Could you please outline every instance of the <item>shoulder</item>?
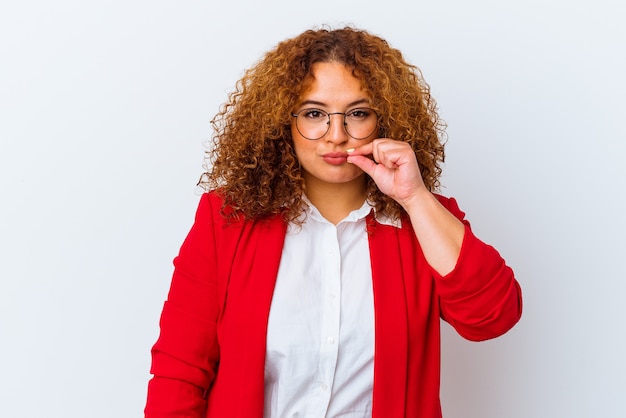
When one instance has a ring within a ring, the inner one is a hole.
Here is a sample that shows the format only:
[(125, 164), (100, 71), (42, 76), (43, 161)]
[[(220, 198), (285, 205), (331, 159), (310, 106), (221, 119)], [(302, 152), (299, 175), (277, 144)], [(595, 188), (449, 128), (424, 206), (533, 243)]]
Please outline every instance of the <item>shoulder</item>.
[(204, 193), (200, 196), (200, 200), (198, 205), (197, 216), (200, 215), (213, 217), (220, 214), (223, 210), (224, 204), (224, 200), (222, 196), (216, 191), (210, 191)]
[(200, 198), (200, 204), (212, 208), (214, 211), (215, 209), (220, 210), (224, 205), (224, 199), (218, 190), (212, 190), (202, 194)]
[(227, 225), (238, 225), (242, 224), (242, 221), (233, 215), (234, 211), (230, 206), (226, 205), (223, 196), (215, 190), (214, 190), (201, 194), (195, 215), (195, 223), (199, 225), (204, 225), (209, 226), (216, 231), (222, 230)]
[(201, 194), (200, 200), (196, 217), (209, 219), (213, 224), (238, 228), (245, 227), (255, 227), (264, 226), (268, 224), (275, 226), (275, 225), (285, 223), (280, 213), (259, 219), (252, 219), (246, 218), (242, 213), (237, 213), (233, 207), (226, 203), (225, 199), (218, 189)]
[(201, 195), (200, 200), (199, 207), (203, 208), (209, 211), (214, 214), (218, 214), (225, 218), (231, 219), (232, 218), (238, 218), (235, 214), (235, 210), (231, 206), (227, 204), (223, 194), (221, 193), (219, 189), (216, 189), (206, 192)]

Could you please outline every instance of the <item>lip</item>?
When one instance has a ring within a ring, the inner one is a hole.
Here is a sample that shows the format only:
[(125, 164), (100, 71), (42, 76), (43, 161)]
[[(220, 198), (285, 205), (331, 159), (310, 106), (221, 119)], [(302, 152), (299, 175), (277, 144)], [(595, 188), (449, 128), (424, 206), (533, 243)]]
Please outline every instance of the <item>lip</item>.
[(345, 152), (331, 152), (322, 155), (323, 160), (327, 163), (333, 165), (340, 165), (346, 163), (348, 154)]

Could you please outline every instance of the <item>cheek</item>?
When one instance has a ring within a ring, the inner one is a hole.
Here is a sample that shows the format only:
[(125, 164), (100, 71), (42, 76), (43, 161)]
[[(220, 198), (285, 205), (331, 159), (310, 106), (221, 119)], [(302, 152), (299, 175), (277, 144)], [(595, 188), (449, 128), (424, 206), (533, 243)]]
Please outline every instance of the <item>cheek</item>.
[(305, 163), (310, 160), (312, 155), (315, 152), (311, 149), (311, 145), (303, 142), (295, 140), (294, 143), (295, 153), (296, 157), (301, 163)]
[(294, 126), (292, 126), (292, 135), (295, 153), (298, 160), (302, 161), (308, 154), (312, 152), (316, 141), (311, 141), (306, 139), (302, 137)]

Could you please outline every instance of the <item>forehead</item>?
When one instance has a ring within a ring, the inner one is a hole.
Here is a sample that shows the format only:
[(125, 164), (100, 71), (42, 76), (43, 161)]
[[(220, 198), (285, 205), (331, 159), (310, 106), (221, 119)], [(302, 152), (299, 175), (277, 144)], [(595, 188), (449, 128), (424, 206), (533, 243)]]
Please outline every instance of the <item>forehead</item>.
[(362, 82), (353, 74), (352, 69), (341, 63), (335, 62), (324, 62), (314, 64), (311, 69), (311, 76), (303, 85), (303, 90), (300, 96), (301, 101), (312, 100), (322, 102), (336, 102), (360, 100), (369, 98), (363, 87)]

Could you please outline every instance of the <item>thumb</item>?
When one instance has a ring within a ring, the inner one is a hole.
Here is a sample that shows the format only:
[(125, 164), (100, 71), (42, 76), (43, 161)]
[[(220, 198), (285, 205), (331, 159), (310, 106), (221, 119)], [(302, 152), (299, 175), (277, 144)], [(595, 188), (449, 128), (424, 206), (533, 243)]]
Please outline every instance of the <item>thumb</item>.
[(377, 165), (374, 161), (367, 157), (363, 155), (348, 155), (347, 162), (353, 164), (358, 167), (366, 173), (371, 176), (372, 176), (375, 169)]

